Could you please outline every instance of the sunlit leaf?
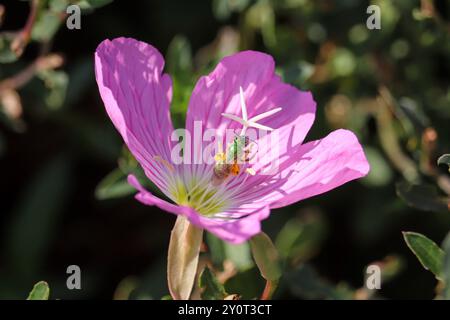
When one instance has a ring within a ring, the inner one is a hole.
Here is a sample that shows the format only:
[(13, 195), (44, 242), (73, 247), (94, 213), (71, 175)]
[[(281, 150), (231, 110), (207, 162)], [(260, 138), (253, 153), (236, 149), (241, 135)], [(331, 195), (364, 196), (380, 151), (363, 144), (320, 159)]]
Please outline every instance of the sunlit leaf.
[(263, 278), (267, 280), (273, 281), (277, 281), (281, 276), (282, 272), (280, 264), (278, 252), (276, 248), (269, 237), (264, 233), (262, 232), (255, 236), (250, 239), (250, 243), (253, 256)]
[(27, 300), (48, 300), (50, 291), (49, 287), (47, 283), (43, 281), (39, 281), (41, 282), (36, 283), (33, 288), (28, 297)]
[(431, 271), (435, 275), (437, 279), (442, 280), (442, 272), (444, 256), (444, 251), (431, 240), (425, 236), (421, 234), (413, 232), (403, 232), (404, 238), (409, 248), (411, 249), (425, 269)]

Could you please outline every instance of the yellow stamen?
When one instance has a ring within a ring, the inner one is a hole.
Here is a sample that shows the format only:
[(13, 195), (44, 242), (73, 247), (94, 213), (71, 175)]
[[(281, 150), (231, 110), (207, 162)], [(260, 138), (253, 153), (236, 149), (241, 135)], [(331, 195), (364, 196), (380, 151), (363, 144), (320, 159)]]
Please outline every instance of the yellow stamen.
[(215, 161), (218, 162), (224, 162), (226, 160), (226, 156), (225, 153), (221, 152), (217, 153), (214, 157)]

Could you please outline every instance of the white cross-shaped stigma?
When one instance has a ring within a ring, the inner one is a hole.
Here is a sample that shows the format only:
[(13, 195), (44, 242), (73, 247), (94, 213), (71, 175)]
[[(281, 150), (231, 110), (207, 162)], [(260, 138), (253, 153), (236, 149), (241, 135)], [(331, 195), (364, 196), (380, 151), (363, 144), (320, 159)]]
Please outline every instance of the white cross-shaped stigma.
[(261, 120), (274, 114), (282, 110), (281, 107), (276, 108), (265, 112), (248, 119), (247, 109), (244, 96), (243, 90), (240, 85), (240, 101), (242, 114), (242, 118), (232, 114), (222, 113), (222, 116), (226, 117), (239, 123), (243, 125), (240, 135), (245, 135), (247, 128), (251, 127), (255, 128), (269, 131), (273, 131), (274, 129), (264, 125), (257, 123), (257, 121)]

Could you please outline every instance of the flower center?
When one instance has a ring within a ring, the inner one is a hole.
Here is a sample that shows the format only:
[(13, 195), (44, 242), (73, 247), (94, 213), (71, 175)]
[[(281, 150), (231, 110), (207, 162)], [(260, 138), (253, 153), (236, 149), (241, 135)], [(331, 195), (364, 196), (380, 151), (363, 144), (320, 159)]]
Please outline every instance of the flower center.
[(177, 204), (190, 207), (194, 209), (202, 215), (210, 217), (225, 210), (229, 205), (229, 200), (222, 191), (222, 188), (218, 188), (205, 179), (197, 179), (193, 178), (187, 183), (180, 180), (178, 182), (172, 193), (174, 200)]
[[(199, 179), (194, 177), (187, 179), (177, 179), (170, 192), (173, 200), (179, 205), (187, 206), (192, 208), (202, 215), (210, 217), (232, 208), (232, 199), (233, 193), (228, 190), (225, 181), (231, 176), (237, 176), (241, 173), (241, 168), (237, 160), (243, 155), (247, 155), (248, 141), (248, 137), (245, 136), (246, 130), (251, 127), (268, 131), (273, 131), (273, 128), (263, 125), (257, 122), (281, 111), (280, 107), (264, 112), (249, 119), (243, 89), (239, 86), (239, 92), (241, 108), (242, 118), (232, 114), (222, 113), (223, 117), (228, 118), (241, 124), (242, 128), (240, 135), (234, 139), (229, 149), (225, 153), (221, 152), (215, 155), (215, 165), (210, 174), (205, 174), (203, 178)], [(255, 171), (251, 168), (246, 168), (245, 173), (251, 175), (255, 175)], [(240, 187), (245, 180), (244, 178), (241, 183)]]

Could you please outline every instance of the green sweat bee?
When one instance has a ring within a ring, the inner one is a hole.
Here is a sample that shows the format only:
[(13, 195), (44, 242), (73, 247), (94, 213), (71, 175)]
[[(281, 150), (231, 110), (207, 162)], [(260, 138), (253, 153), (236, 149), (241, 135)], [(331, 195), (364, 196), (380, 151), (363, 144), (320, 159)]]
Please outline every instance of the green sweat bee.
[(240, 135), (235, 137), (231, 143), (228, 146), (225, 153), (219, 151), (215, 156), (215, 162), (213, 174), (213, 182), (216, 186), (226, 180), (230, 176), (238, 176), (241, 170), (240, 164), (244, 163), (248, 163), (250, 160), (250, 154), (252, 147), (255, 143), (251, 141), (249, 137), (244, 135)]

